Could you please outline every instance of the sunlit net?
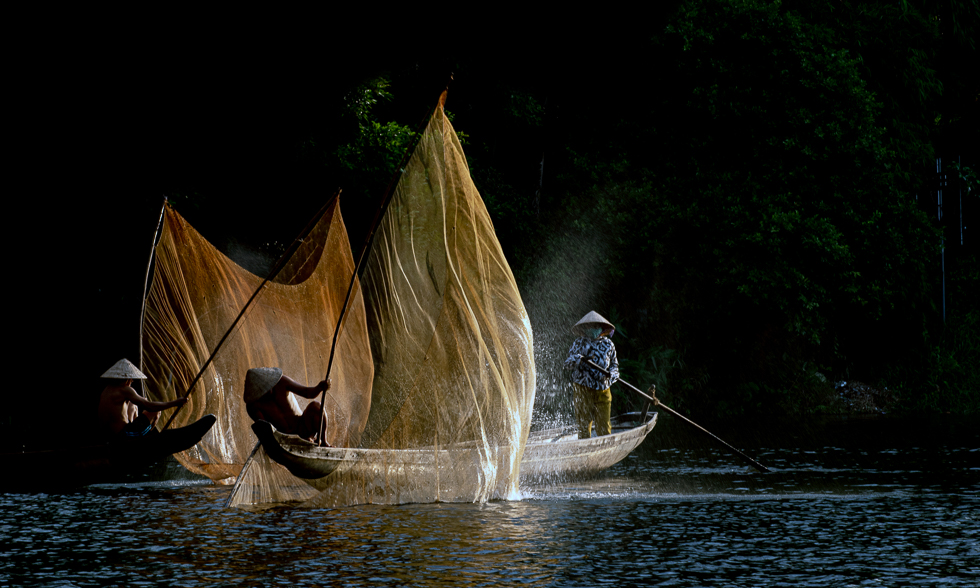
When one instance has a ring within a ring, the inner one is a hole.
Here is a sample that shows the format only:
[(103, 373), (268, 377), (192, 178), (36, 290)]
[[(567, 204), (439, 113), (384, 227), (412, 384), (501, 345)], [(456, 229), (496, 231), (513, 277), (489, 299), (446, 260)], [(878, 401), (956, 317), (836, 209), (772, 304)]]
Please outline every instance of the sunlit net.
[(486, 208), (470, 177), (465, 156), (454, 132), (441, 107), (436, 110), (397, 187), (376, 237), (363, 278), (368, 324), (376, 368), (371, 412), (361, 445), (376, 450), (362, 460), (352, 461), (324, 480), (323, 493), (313, 501), (320, 506), (352, 501), (393, 501), (478, 500), (515, 493), (523, 444), (528, 434), (534, 391), (534, 373), (531, 328), (512, 273), (503, 255)]
[[(332, 399), (327, 402), (329, 441), (349, 449), (340, 467), (327, 477), (305, 481), (294, 477), (259, 450), (230, 500), (234, 506), (299, 501), (309, 506), (446, 501), (479, 501), (516, 495), (521, 456), (528, 433), (535, 386), (532, 334), (527, 314), (483, 202), (471, 180), (462, 148), (440, 105), (436, 110), (404, 172), (377, 232), (362, 278), (363, 298), (356, 298), (338, 347)], [(354, 265), (339, 209), (330, 209), (314, 232), (319, 245), (305, 244), (304, 260), (261, 295), (257, 306), (219, 355), (180, 416), (182, 424), (209, 412), (219, 415), (219, 425), (198, 447), (178, 458), (190, 468), (217, 480), (236, 476), (256, 442), (240, 396), (247, 368), (279, 365), (285, 373), (311, 384), (323, 378), (334, 326)], [(260, 280), (224, 258), (171, 211), (160, 248), (165, 277), (155, 280), (147, 317), (146, 355), (153, 397), (168, 398), (183, 390)], [(177, 385), (167, 385), (172, 372)]]
[[(188, 397), (188, 404), (179, 412), (172, 426), (183, 426), (210, 412), (218, 417), (216, 425), (195, 448), (175, 455), (182, 465), (215, 481), (234, 479), (256, 443), (242, 397), (246, 371), (251, 367), (276, 366), (298, 382), (314, 385), (326, 375), (332, 336), (353, 270), (347, 236), (336, 200), (273, 282), (267, 283)], [(148, 376), (147, 391), (152, 400), (167, 400), (182, 395), (263, 279), (243, 269), (217, 250), (171, 209), (167, 209), (161, 240), (157, 247), (155, 270), (144, 317), (143, 369)], [(363, 303), (358, 290), (338, 343), (337, 357), (331, 372), (332, 385), (325, 402), (329, 416), (326, 438), (334, 445), (357, 445), (368, 415), (373, 367), (369, 354)], [(302, 409), (309, 401), (296, 398)]]

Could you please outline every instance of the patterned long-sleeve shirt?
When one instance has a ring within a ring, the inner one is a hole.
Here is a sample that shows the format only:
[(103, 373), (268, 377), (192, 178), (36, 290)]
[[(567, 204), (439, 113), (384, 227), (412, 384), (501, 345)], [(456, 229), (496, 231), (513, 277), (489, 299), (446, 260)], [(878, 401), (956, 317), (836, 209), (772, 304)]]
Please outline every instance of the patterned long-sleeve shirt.
[[(573, 369), (572, 380), (577, 383), (594, 390), (603, 390), (609, 388), (619, 377), (619, 370), (615, 347), (608, 337), (602, 336), (597, 339), (591, 339), (584, 337), (577, 338), (571, 346), (568, 357), (564, 363), (565, 369)], [(580, 355), (609, 371), (612, 376), (607, 376), (584, 362), (578, 362)]]

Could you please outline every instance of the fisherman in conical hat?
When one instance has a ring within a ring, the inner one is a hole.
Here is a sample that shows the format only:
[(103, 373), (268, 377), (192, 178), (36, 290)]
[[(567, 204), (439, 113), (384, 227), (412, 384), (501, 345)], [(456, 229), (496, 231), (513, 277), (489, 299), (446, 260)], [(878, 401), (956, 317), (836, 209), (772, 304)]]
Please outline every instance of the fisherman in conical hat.
[(255, 421), (265, 420), (281, 432), (314, 441), (321, 427), (322, 409), (319, 401), (313, 400), (301, 413), (295, 399), (290, 397), (290, 392), (307, 399), (316, 399), (323, 391), (330, 389), (330, 380), (324, 380), (315, 386), (307, 387), (284, 375), (280, 368), (270, 367), (248, 369), (246, 374), (244, 392), (247, 413)]
[[(572, 327), (572, 332), (579, 336), (571, 346), (568, 357), (564, 363), (566, 369), (571, 369), (574, 392), (574, 408), (580, 439), (591, 437), (593, 422), (598, 436), (608, 435), (611, 431), (611, 395), (610, 386), (620, 377), (615, 347), (610, 338), (615, 330), (613, 325), (595, 311), (591, 311)], [(607, 375), (591, 366), (586, 359), (609, 371), (611, 375)]]
[[(183, 405), (188, 399), (182, 398), (166, 402), (151, 402), (136, 392), (132, 387), (133, 379), (146, 379), (145, 375), (133, 364), (126, 359), (121, 359), (100, 377), (110, 380), (101, 395), (98, 410), (99, 423), (106, 434), (116, 438), (139, 438), (151, 432), (159, 417), (159, 410)], [(140, 409), (144, 411), (138, 415)]]

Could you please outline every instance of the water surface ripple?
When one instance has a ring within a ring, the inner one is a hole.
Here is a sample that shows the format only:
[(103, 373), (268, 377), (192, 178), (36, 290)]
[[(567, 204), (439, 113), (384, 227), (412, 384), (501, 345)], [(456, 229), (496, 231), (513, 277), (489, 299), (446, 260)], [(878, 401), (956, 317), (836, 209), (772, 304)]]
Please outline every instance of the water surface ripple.
[(591, 586), (979, 586), (980, 578), (980, 452), (974, 445), (864, 449), (827, 446), (814, 449), (758, 449), (754, 455), (776, 471), (762, 476), (717, 450), (645, 449), (597, 479), (524, 489), (522, 501), (309, 510), (285, 508), (251, 511), (222, 508), (230, 490), (193, 481), (96, 486), (59, 494), (0, 494), (0, 586)]

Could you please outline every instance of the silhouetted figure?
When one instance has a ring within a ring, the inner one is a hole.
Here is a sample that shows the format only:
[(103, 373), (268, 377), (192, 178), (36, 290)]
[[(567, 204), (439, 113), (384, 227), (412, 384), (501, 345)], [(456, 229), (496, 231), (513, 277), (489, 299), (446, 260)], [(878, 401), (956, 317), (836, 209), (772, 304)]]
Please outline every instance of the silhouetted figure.
[(312, 387), (304, 386), (284, 375), (280, 368), (263, 367), (248, 370), (246, 375), (244, 397), (248, 414), (255, 421), (263, 420), (270, 423), (281, 432), (314, 441), (321, 425), (322, 408), (319, 401), (310, 402), (302, 414), (289, 394), (294, 393), (304, 398), (313, 399), (331, 386), (329, 380), (324, 380)]
[[(146, 379), (145, 375), (133, 364), (126, 359), (121, 359), (100, 377), (110, 379), (110, 383), (101, 394), (98, 412), (98, 419), (101, 427), (106, 434), (113, 437), (136, 438), (144, 436), (152, 430), (158, 419), (160, 410), (185, 404), (188, 399), (182, 398), (166, 402), (153, 402), (146, 399), (132, 388), (133, 379)], [(138, 415), (139, 409), (143, 409), (143, 413)]]

